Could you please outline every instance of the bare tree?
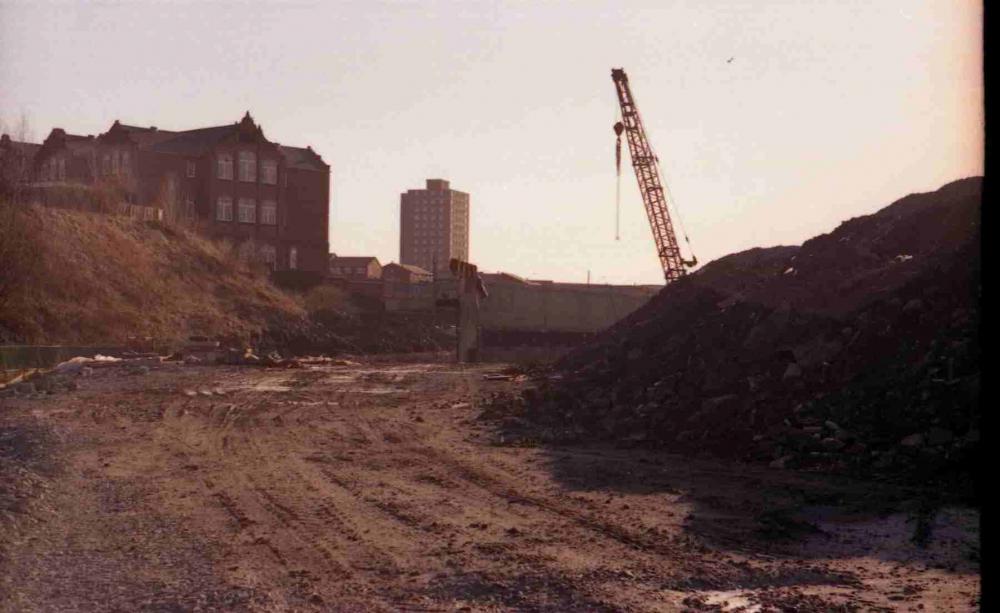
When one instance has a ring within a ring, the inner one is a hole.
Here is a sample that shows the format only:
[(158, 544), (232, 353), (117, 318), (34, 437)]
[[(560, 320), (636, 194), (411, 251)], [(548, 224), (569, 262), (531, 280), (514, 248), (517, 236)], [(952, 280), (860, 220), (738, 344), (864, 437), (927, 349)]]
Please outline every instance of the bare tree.
[(32, 269), (36, 262), (35, 243), (35, 228), (25, 202), (26, 189), (31, 177), (33, 158), (31, 148), (24, 145), (31, 133), (30, 123), (23, 113), (13, 130), (7, 131), (5, 122), (0, 117), (0, 134), (4, 135), (3, 143), (0, 147), (0, 321), (2, 321), (4, 311), (30, 277)]

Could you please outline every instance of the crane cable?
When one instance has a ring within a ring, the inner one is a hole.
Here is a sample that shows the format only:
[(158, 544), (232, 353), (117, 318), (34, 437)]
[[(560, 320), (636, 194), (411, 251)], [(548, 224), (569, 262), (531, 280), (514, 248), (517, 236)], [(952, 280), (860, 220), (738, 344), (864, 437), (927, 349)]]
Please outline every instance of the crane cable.
[(669, 186), (669, 183), (662, 168), (659, 167), (659, 158), (651, 144), (649, 146), (652, 153), (661, 177), (661, 181), (668, 201), (668, 206), (673, 209), (674, 215), (676, 218), (682, 234), (692, 256), (692, 260), (682, 260), (684, 264), (690, 267), (696, 266), (698, 262), (689, 238), (678, 206)]
[(617, 120), (613, 128), (616, 134), (616, 148), (615, 152), (616, 164), (616, 205), (615, 228), (615, 240), (620, 241), (620, 198), (621, 176), (621, 134), (624, 129), (624, 126), (620, 119), (620, 109), (618, 109), (615, 116)]
[[(684, 260), (685, 264), (689, 266), (696, 266), (698, 261), (686, 231), (680, 212), (665, 176), (663, 179), (663, 185), (670, 204), (673, 209), (683, 236), (685, 241), (692, 256), (692, 260)], [(661, 175), (662, 177), (662, 168)]]

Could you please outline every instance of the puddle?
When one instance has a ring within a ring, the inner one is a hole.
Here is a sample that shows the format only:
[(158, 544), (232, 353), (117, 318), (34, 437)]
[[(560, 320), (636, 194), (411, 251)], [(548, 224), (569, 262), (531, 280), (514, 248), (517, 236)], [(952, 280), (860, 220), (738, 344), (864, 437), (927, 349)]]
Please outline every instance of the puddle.
[(273, 392), (280, 393), (292, 391), (292, 388), (288, 386), (271, 384), (262, 384), (264, 383), (251, 386), (247, 388), (249, 391), (262, 392)]
[(745, 591), (734, 590), (732, 591), (723, 591), (701, 592), (699, 595), (703, 597), (707, 605), (721, 607), (720, 611), (739, 611), (742, 613), (755, 613), (762, 610), (761, 605), (752, 602)]
[(376, 395), (397, 394), (402, 394), (407, 393), (410, 391), (405, 389), (383, 388), (373, 388), (369, 389), (363, 389), (345, 390), (349, 393), (372, 394)]

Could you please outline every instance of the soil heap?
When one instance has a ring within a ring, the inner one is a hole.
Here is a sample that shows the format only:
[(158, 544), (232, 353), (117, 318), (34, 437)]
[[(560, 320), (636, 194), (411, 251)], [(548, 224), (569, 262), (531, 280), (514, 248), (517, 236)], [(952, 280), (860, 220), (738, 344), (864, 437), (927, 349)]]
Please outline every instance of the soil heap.
[(935, 192), (909, 195), (872, 215), (855, 218), (797, 247), (758, 248), (724, 257), (665, 288), (641, 309), (561, 360), (549, 381), (525, 395), (521, 419), (508, 419), (508, 425), (558, 440), (601, 438), (766, 462), (778, 467), (809, 467), (866, 474), (880, 473), (968, 486), (979, 439), (980, 344), (979, 337), (981, 177), (952, 182)]

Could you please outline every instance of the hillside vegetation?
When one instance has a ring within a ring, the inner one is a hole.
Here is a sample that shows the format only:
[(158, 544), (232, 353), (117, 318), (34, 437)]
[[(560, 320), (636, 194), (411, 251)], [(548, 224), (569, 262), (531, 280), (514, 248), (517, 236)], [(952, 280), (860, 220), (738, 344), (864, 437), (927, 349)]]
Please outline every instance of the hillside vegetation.
[(5, 240), (22, 242), (21, 256), (4, 259), (2, 277), (15, 280), (0, 301), (0, 341), (32, 343), (118, 343), (137, 337), (170, 343), (194, 334), (247, 338), (284, 319), (300, 319), (307, 315), (300, 301), (271, 285), (263, 268), (254, 265), (228, 245), (209, 240), (185, 228), (115, 216), (27, 205), (18, 207), (18, 213), (5, 216)]

